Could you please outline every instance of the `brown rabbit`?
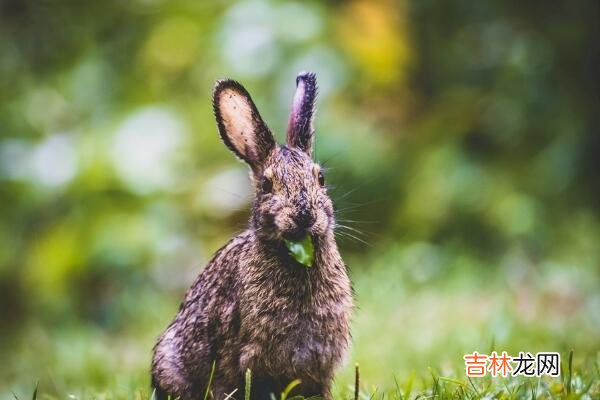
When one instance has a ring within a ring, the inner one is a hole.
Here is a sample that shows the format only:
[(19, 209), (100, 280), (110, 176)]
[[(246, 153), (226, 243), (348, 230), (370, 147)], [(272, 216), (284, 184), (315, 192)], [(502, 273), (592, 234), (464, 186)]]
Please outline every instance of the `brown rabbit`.
[[(152, 384), (159, 398), (199, 399), (204, 396), (214, 361), (216, 366), (210, 389), (213, 397), (219, 400), (232, 393), (232, 398), (244, 398), (244, 377), (247, 369), (251, 370), (251, 396), (253, 400), (268, 399), (271, 393), (278, 395), (294, 378), (302, 382), (292, 391), (292, 395), (331, 397), (330, 388), (335, 370), (342, 362), (350, 340), (349, 318), (352, 307), (352, 292), (345, 265), (339, 254), (334, 235), (335, 222), (333, 204), (327, 193), (322, 170), (312, 159), (314, 105), (317, 91), (315, 74), (302, 72), (296, 79), (297, 87), (287, 130), (287, 145), (277, 145), (272, 134), (262, 119), (248, 93), (238, 82), (231, 80), (218, 81), (213, 92), (213, 106), (221, 139), (236, 155), (250, 165), (256, 193), (248, 229), (219, 250), (189, 289), (174, 320), (159, 339), (154, 349), (152, 365)], [(296, 240), (307, 235), (312, 241), (315, 255), (311, 266), (306, 266), (297, 261), (288, 250), (285, 240)]]

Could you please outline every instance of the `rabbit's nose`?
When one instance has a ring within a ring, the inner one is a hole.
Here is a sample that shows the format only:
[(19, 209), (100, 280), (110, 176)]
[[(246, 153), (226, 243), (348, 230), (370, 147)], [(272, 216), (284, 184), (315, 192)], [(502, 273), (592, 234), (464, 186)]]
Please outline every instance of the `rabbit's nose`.
[(307, 208), (301, 208), (297, 214), (294, 219), (294, 221), (299, 229), (308, 229), (314, 224), (315, 220), (311, 213), (310, 212)]
[(310, 205), (306, 190), (301, 190), (297, 199), (296, 206), (297, 212), (293, 219), (299, 231), (304, 231), (310, 228), (314, 224), (315, 220), (310, 211)]

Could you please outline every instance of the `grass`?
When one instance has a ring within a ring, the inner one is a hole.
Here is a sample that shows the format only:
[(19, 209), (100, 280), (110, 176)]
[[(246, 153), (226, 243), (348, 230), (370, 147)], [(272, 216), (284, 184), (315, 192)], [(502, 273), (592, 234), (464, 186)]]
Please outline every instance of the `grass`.
[[(598, 275), (593, 268), (567, 267), (555, 264), (540, 266), (520, 265), (517, 274), (510, 265), (497, 268), (487, 268), (464, 259), (457, 262), (443, 256), (430, 257), (427, 245), (414, 248), (392, 248), (370, 260), (360, 260), (370, 267), (352, 270), (357, 305), (352, 322), (353, 343), (345, 366), (338, 372), (333, 390), (336, 399), (374, 400), (481, 399), (600, 399), (600, 304)], [(150, 351), (156, 338), (175, 313), (182, 293), (141, 287), (115, 307), (123, 312), (123, 324), (110, 328), (74, 320), (55, 323), (38, 318), (29, 322), (19, 333), (0, 341), (0, 399), (30, 399), (38, 380), (37, 399), (150, 399), (149, 378)], [(489, 354), (493, 350), (518, 355), (519, 351), (556, 351), (561, 353), (561, 376), (556, 378), (466, 378), (462, 356), (474, 352)], [(356, 362), (360, 367), (360, 391), (356, 393)], [(246, 386), (252, 386), (251, 373), (247, 373)], [(285, 397), (293, 395), (293, 389)]]
[[(394, 387), (390, 390), (380, 390), (376, 388), (360, 388), (359, 366), (355, 366), (355, 376), (354, 387), (349, 387), (334, 394), (334, 398), (348, 400), (409, 400), (428, 399), (449, 400), (466, 399), (470, 400), (499, 399), (529, 400), (540, 399), (600, 399), (600, 370), (596, 362), (593, 371), (573, 370), (573, 352), (569, 352), (567, 372), (559, 377), (550, 379), (540, 378), (494, 378), (490, 377), (477, 379), (450, 377), (440, 375), (430, 368), (429, 377), (420, 382), (413, 376), (401, 381), (394, 377)], [(273, 393), (270, 400), (302, 400), (302, 396), (290, 396), (300, 380), (293, 380), (278, 397)], [(129, 396), (124, 397), (139, 400), (154, 400), (153, 393), (141, 388), (131, 392)], [(43, 388), (39, 395), (37, 383), (30, 398), (34, 400), (41, 399), (53, 400), (57, 397), (43, 393)], [(110, 393), (90, 394), (85, 398), (96, 399), (104, 399), (121, 398)], [(246, 374), (245, 385), (246, 392), (245, 400), (250, 400), (251, 374), (249, 369)], [(210, 398), (210, 380), (203, 400)], [(13, 393), (14, 400), (26, 399)], [(76, 399), (80, 397), (70, 394), (67, 398)], [(232, 392), (227, 398), (231, 398), (236, 392)], [(214, 363), (211, 378), (214, 373)], [(419, 385), (421, 389), (415, 390)]]

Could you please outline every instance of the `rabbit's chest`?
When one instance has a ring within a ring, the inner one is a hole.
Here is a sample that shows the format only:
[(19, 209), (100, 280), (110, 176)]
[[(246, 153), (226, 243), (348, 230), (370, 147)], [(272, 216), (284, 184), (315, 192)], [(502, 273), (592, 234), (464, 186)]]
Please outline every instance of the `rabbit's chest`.
[(348, 337), (348, 311), (344, 306), (344, 298), (335, 300), (332, 295), (327, 293), (313, 293), (310, 299), (301, 296), (288, 294), (275, 289), (250, 308), (245, 320), (247, 324), (243, 330), (244, 349), (241, 355), (241, 364), (247, 368), (263, 370), (271, 375), (298, 377), (321, 370), (328, 370), (341, 359), (347, 345)]
[(257, 372), (261, 371), (271, 376), (286, 376), (290, 379), (307, 377), (316, 371), (329, 370), (336, 362), (337, 357), (344, 351), (340, 348), (340, 344), (330, 339), (334, 337), (331, 325), (316, 324), (312, 321), (303, 320), (302, 323), (291, 323), (288, 318), (282, 318), (281, 320), (273, 319), (273, 323), (282, 322), (278, 327), (263, 327), (244, 344), (240, 361), (243, 366)]

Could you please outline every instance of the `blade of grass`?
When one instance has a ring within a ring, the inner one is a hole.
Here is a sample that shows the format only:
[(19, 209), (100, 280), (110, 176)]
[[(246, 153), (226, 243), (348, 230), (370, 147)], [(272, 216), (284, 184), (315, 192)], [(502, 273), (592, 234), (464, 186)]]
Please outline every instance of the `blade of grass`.
[(207, 385), (206, 390), (204, 397), (204, 400), (207, 400), (209, 395), (210, 389), (216, 366), (216, 360), (214, 360), (212, 366), (211, 371)]
[(39, 385), (39, 381), (37, 381), (36, 384), (34, 391), (32, 395), (32, 400), (36, 400), (37, 398), (38, 389)]
[(572, 369), (573, 353), (573, 349), (571, 349), (569, 353), (568, 369), (567, 388), (566, 386), (567, 391), (567, 395), (570, 395), (572, 388)]
[(457, 380), (441, 376), (440, 375), (439, 379), (448, 382), (453, 383), (460, 386), (461, 387), (468, 388), (466, 389), (472, 390), (469, 386)]
[(372, 400), (377, 393), (378, 391), (378, 387), (375, 387), (375, 389), (369, 398), (369, 400)]
[(434, 383), (432, 395), (435, 397), (439, 394), (439, 379), (436, 377), (434, 372), (432, 368), (430, 367), (428, 367), (428, 369), (433, 379), (433, 383)]
[(233, 395), (234, 394), (237, 392), (238, 388), (235, 388), (233, 391), (226, 395), (227, 396), (223, 399), (225, 400), (229, 400)]
[(354, 396), (354, 400), (358, 400), (359, 398), (360, 377), (359, 376), (359, 366), (357, 362), (355, 365), (355, 379)]
[(400, 389), (399, 384), (397, 380), (395, 375), (392, 375), (394, 380), (396, 392), (396, 398), (402, 400), (403, 400), (403, 396)]
[(411, 395), (415, 378), (415, 376), (414, 372), (409, 375), (409, 377), (404, 385), (404, 396), (406, 399), (410, 399), (410, 395)]
[(471, 384), (471, 385), (473, 388), (478, 397), (481, 397), (481, 395), (479, 391), (472, 380), (471, 377), (468, 377), (468, 379)]
[(281, 394), (281, 400), (286, 400), (289, 394), (296, 386), (300, 385), (301, 381), (300, 379), (295, 379), (289, 383), (285, 388)]
[(245, 391), (244, 396), (245, 400), (250, 400), (251, 386), (251, 370), (249, 369), (247, 369), (245, 375)]

